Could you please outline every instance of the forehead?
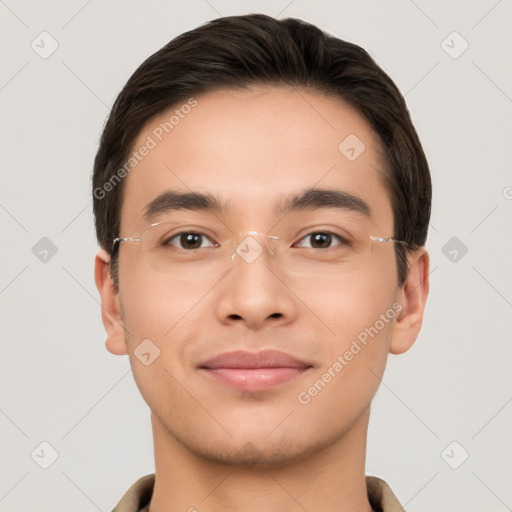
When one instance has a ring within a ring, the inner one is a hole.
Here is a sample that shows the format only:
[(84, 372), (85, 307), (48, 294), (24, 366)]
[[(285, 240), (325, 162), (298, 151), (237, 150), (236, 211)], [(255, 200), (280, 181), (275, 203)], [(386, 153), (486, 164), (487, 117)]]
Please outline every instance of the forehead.
[(148, 204), (164, 192), (201, 193), (216, 197), (225, 208), (223, 214), (236, 216), (237, 222), (255, 222), (268, 223), (284, 204), (284, 200), (310, 188), (339, 190), (370, 204), (371, 215), (384, 221), (393, 221), (388, 195), (379, 176), (380, 165), (376, 137), (364, 119), (342, 101), (311, 92), (281, 88), (262, 88), (242, 91), (220, 91), (206, 94), (183, 102), (153, 118), (141, 131), (132, 150), (139, 154), (124, 182), (121, 229), (136, 229), (142, 227)]

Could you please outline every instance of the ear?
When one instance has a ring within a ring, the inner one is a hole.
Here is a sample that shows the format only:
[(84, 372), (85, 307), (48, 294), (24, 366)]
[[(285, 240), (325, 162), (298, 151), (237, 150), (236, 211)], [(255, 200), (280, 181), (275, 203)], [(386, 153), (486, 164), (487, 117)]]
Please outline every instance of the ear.
[(390, 344), (390, 353), (395, 354), (400, 354), (407, 351), (414, 343), (419, 333), (422, 323), (425, 306), (429, 290), (429, 254), (424, 248), (420, 248), (416, 252), (409, 256), (409, 271), (406, 281), (399, 290), (397, 297), (397, 301), (402, 305), (402, 309), (397, 316), (393, 325), (392, 336)]
[(113, 354), (118, 355), (124, 355), (128, 353), (125, 337), (125, 327), (121, 312), (119, 293), (115, 288), (109, 272), (109, 266), (110, 256), (105, 250), (101, 249), (96, 255), (95, 260), (95, 282), (101, 298), (101, 311), (103, 324), (107, 333), (106, 346), (107, 350)]

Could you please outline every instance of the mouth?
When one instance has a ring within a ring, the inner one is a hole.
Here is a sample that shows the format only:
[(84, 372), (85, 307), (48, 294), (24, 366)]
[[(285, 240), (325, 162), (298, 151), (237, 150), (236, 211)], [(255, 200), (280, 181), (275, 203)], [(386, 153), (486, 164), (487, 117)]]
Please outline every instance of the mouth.
[(266, 350), (255, 353), (240, 351), (229, 352), (221, 354), (200, 364), (198, 368), (201, 372), (216, 381), (231, 388), (252, 392), (266, 391), (291, 380), (301, 375), (314, 366), (282, 352), (271, 350)]

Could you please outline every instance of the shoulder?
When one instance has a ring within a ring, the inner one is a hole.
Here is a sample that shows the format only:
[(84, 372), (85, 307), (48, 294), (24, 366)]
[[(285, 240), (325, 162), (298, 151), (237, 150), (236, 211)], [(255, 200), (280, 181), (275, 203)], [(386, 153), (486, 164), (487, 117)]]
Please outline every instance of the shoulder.
[(387, 483), (383, 480), (374, 476), (366, 476), (366, 482), (368, 498), (372, 507), (375, 512), (405, 512), (405, 510), (400, 503)]
[(144, 476), (138, 479), (125, 493), (112, 512), (142, 512), (150, 502), (153, 492), (155, 480), (155, 474), (153, 473)]

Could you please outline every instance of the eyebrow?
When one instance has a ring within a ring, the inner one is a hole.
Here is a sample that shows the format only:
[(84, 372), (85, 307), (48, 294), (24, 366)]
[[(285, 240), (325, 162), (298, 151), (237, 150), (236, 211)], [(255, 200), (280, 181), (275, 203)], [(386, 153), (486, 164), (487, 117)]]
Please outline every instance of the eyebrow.
[[(369, 206), (362, 198), (341, 190), (309, 188), (299, 194), (286, 196), (277, 207), (277, 211), (283, 215), (293, 211), (298, 211), (316, 209), (337, 209), (359, 213), (367, 217), (371, 217), (371, 210)], [(221, 215), (226, 214), (229, 210), (229, 202), (221, 201), (213, 195), (195, 192), (179, 193), (175, 191), (166, 190), (146, 205), (143, 214), (144, 220), (149, 222), (159, 215), (173, 211), (202, 211), (214, 213)]]

